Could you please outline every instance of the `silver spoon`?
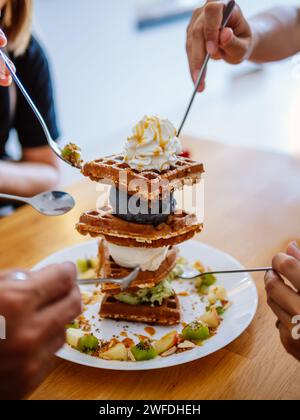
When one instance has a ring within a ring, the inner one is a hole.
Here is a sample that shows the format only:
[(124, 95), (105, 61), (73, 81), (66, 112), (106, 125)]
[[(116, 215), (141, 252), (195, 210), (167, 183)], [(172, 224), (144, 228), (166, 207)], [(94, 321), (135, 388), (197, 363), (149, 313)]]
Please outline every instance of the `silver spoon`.
[(140, 267), (136, 267), (129, 275), (123, 278), (115, 279), (111, 278), (103, 279), (105, 278), (97, 279), (79, 279), (77, 280), (77, 284), (82, 285), (89, 285), (105, 283), (110, 283), (119, 285), (121, 290), (122, 291), (128, 288), (132, 282), (136, 279), (140, 271)]
[(188, 266), (184, 268), (184, 272), (182, 274), (178, 275), (179, 278), (192, 280), (193, 279), (207, 275), (224, 274), (240, 273), (259, 272), (264, 272), (271, 271), (274, 269), (271, 267), (265, 267), (257, 268), (243, 269), (231, 270), (213, 271), (200, 273), (200, 272), (192, 267)]
[(47, 216), (59, 216), (65, 214), (71, 210), (72, 210), (75, 205), (75, 201), (73, 197), (69, 194), (65, 192), (55, 191), (51, 191), (42, 193), (30, 198), (4, 194), (0, 194), (0, 199), (19, 201), (28, 204), (40, 213)]
[[(194, 90), (186, 111), (181, 124), (178, 130), (177, 135), (179, 137), (188, 116), (196, 95), (198, 91), (199, 87), (204, 75), (207, 68), (208, 63), (211, 57), (210, 54), (207, 53), (203, 64), (200, 70), (198, 78), (195, 85), (195, 89)], [(236, 4), (234, 0), (232, 0), (228, 2), (228, 3), (225, 7), (224, 12), (223, 19), (221, 27), (222, 29), (225, 28), (232, 14)]]
[(49, 145), (55, 154), (66, 163), (74, 167), (71, 162), (67, 160), (63, 157), (62, 150), (52, 138), (49, 131), (47, 126), (42, 116), (19, 79), (15, 73), (8, 59), (1, 49), (0, 51), (0, 56), (4, 62), (16, 84), (17, 85), (27, 101), (38, 120), (43, 130)]

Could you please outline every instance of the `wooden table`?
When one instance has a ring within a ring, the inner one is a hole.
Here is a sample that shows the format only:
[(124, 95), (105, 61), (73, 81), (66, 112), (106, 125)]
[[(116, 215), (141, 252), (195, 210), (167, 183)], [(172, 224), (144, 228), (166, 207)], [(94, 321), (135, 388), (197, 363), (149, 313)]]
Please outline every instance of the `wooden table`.
[[(255, 276), (260, 300), (257, 314), (253, 323), (241, 337), (225, 348), (203, 359), (184, 365), (155, 371), (133, 372), (108, 371), (89, 368), (58, 360), (56, 369), (32, 395), (32, 399), (214, 399), (300, 399), (300, 364), (287, 354), (281, 346), (273, 315), (267, 306), (262, 275)], [(268, 265), (276, 252), (284, 249), (290, 240), (299, 237), (300, 229), (300, 162), (290, 157), (273, 153), (237, 148), (189, 139), (187, 143), (193, 152), (193, 157), (204, 162), (206, 167), (205, 196), (205, 230), (198, 238), (204, 242), (230, 253), (246, 266)], [(81, 212), (94, 207), (97, 194), (94, 183), (85, 181), (69, 189), (77, 200), (78, 206), (69, 215), (56, 219), (42, 217), (28, 208), (23, 208), (10, 217), (0, 221), (0, 265), (1, 269), (16, 267), (28, 268), (55, 251), (85, 240), (75, 232), (74, 226)]]

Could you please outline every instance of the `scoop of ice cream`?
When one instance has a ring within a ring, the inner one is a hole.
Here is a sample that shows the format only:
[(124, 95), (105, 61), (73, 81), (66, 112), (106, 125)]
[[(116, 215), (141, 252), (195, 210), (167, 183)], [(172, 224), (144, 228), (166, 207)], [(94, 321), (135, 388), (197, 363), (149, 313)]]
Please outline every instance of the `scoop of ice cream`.
[(131, 223), (146, 224), (156, 226), (166, 221), (171, 213), (175, 212), (176, 202), (172, 191), (159, 201), (152, 203), (152, 207), (148, 204), (151, 204), (135, 196), (130, 196), (125, 192), (112, 187), (110, 191), (109, 201), (115, 215)]
[(168, 247), (156, 248), (135, 248), (125, 247), (117, 245), (110, 243), (108, 243), (109, 252), (114, 261), (119, 265), (126, 268), (134, 268), (139, 265), (142, 271), (156, 271), (165, 259), (168, 251)]
[(181, 152), (181, 145), (177, 135), (176, 130), (169, 120), (156, 117), (149, 117), (145, 116), (133, 129), (133, 135), (127, 139), (125, 146), (125, 151), (124, 160), (131, 168), (139, 171), (146, 170), (152, 170), (161, 171), (169, 168), (178, 160), (178, 156)]

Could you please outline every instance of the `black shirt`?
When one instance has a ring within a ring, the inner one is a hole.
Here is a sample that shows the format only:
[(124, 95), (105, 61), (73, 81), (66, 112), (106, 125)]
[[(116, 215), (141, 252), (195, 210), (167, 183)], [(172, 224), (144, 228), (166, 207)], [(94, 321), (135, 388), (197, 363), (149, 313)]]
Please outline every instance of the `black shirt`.
[[(45, 120), (52, 137), (55, 141), (59, 136), (56, 118), (52, 84), (48, 61), (45, 53), (36, 39), (32, 37), (29, 45), (26, 51), (22, 56), (16, 57), (12, 56), (10, 57), (16, 67), (18, 76)], [(20, 91), (16, 87), (16, 108), (13, 118), (10, 117), (10, 96), (7, 88), (0, 87), (0, 159), (6, 158), (5, 146), (8, 139), (10, 130), (14, 128), (17, 132), (19, 141), (22, 148), (32, 148), (47, 145), (46, 139), (42, 129), (28, 104)]]

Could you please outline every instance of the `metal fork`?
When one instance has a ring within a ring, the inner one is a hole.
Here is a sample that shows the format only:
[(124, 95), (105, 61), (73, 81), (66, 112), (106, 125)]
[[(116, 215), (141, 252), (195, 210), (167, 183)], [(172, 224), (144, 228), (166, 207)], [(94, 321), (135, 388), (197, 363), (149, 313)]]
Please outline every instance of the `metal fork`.
[(6, 55), (0, 49), (0, 57), (4, 62), (16, 84), (17, 85), (27, 101), (38, 120), (43, 130), (49, 145), (55, 154), (66, 163), (74, 167), (70, 162), (63, 158), (62, 154), (62, 150), (52, 138), (49, 131), (47, 126), (42, 116), (19, 79), (15, 73)]
[(117, 279), (110, 278), (104, 279), (105, 278), (97, 279), (78, 279), (77, 282), (78, 285), (89, 285), (105, 283), (110, 283), (119, 285), (121, 290), (122, 291), (128, 288), (131, 284), (137, 277), (140, 271), (140, 267), (136, 267), (129, 275), (123, 278)]
[(266, 267), (254, 268), (244, 269), (228, 270), (212, 271), (200, 273), (200, 272), (192, 267), (188, 266), (184, 268), (184, 272), (182, 274), (178, 275), (179, 278), (186, 279), (190, 279), (190, 280), (207, 275), (226, 274), (239, 273), (260, 272), (264, 272), (271, 271), (274, 269), (271, 267)]
[[(210, 54), (207, 53), (203, 64), (200, 70), (198, 78), (195, 85), (195, 89), (194, 90), (186, 111), (181, 124), (178, 130), (177, 135), (179, 137), (188, 116), (196, 95), (198, 91), (199, 87), (204, 75), (207, 68), (208, 63), (211, 57)], [(221, 28), (225, 28), (232, 14), (236, 4), (234, 0), (232, 0), (228, 2), (229, 3), (225, 6), (224, 13)]]

